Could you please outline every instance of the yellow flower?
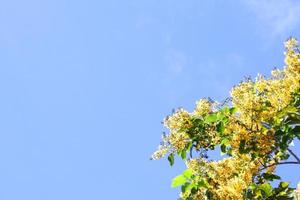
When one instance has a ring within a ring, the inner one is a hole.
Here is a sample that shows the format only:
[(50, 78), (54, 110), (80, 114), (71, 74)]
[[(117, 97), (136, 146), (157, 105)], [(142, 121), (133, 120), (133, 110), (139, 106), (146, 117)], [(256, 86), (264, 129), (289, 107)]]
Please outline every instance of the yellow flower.
[(194, 111), (194, 115), (198, 116), (202, 116), (211, 112), (212, 108), (211, 109), (212, 103), (206, 99), (200, 99), (200, 100), (196, 102), (196, 107)]
[[(254, 159), (250, 154), (240, 153), (240, 147), (242, 141), (245, 148), (255, 149), (256, 155), (263, 155), (270, 156), (275, 144), (275, 130), (270, 127), (266, 127), (264, 124), (280, 125), (282, 114), (292, 110), (291, 105), (294, 97), (294, 93), (300, 89), (300, 54), (298, 48), (298, 43), (295, 38), (291, 38), (284, 43), (286, 48), (285, 57), (285, 67), (281, 70), (277, 69), (273, 70), (269, 79), (259, 74), (254, 80), (249, 79), (244, 81), (232, 88), (231, 93), (232, 104), (236, 111), (234, 114), (226, 116), (226, 121), (222, 132), (218, 131), (216, 124), (221, 122), (218, 122), (209, 124), (200, 120), (206, 115), (215, 112), (215, 105), (206, 99), (200, 99), (196, 104), (194, 111), (190, 113), (183, 109), (179, 109), (175, 113), (164, 120), (164, 124), (169, 130), (169, 135), (163, 138), (163, 143), (153, 155), (153, 159), (157, 159), (170, 152), (186, 150), (187, 145), (193, 140), (197, 150), (220, 144), (222, 137), (226, 137), (226, 144), (231, 148), (231, 156), (227, 158), (217, 161), (208, 161), (200, 157), (193, 158), (186, 161), (187, 168), (191, 169), (196, 176), (195, 181), (203, 179), (209, 184), (208, 188), (201, 188), (192, 196), (196, 200), (204, 199), (208, 189), (213, 195), (213, 199), (224, 200), (230, 199), (243, 200), (242, 193), (252, 182), (253, 178), (258, 172), (264, 161), (263, 157)], [(275, 171), (276, 166), (274, 165), (264, 170), (270, 173)], [(300, 200), (300, 182), (296, 194), (298, 200)], [(189, 197), (190, 192), (180, 194), (183, 197)], [(200, 121), (200, 126), (195, 125), (196, 120)], [(276, 161), (269, 161), (269, 165)], [(198, 137), (191, 138), (195, 135)]]
[(185, 149), (187, 145), (190, 141), (189, 135), (184, 132), (174, 132), (169, 135), (169, 141), (171, 145), (172, 146), (178, 151), (183, 150)]
[(190, 120), (191, 116), (190, 113), (185, 110), (181, 108), (180, 108), (172, 115), (165, 118), (164, 121), (163, 120), (165, 126), (171, 130), (178, 130), (182, 128), (186, 128), (190, 127)]

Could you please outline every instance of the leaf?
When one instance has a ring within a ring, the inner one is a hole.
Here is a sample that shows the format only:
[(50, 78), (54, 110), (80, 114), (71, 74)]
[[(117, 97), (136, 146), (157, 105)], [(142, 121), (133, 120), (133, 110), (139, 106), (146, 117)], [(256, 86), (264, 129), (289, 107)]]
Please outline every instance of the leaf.
[(198, 185), (197, 185), (199, 188), (204, 187), (204, 188), (208, 188), (208, 184), (205, 180), (201, 179), (198, 183)]
[(289, 182), (280, 182), (279, 187), (284, 189), (288, 187), (289, 186)]
[(246, 144), (246, 140), (241, 140), (239, 147), (240, 149), (244, 149)]
[(211, 191), (207, 190), (206, 193), (206, 197), (208, 200), (212, 200), (213, 198), (213, 193)]
[(193, 146), (193, 142), (192, 141), (188, 143), (187, 150), (190, 151), (191, 150)]
[(214, 113), (212, 114), (210, 114), (205, 117), (204, 121), (207, 123), (212, 123), (216, 122), (218, 118), (216, 114)]
[(190, 183), (185, 183), (185, 184), (181, 186), (181, 192), (184, 193), (188, 190), (189, 184)]
[(282, 178), (279, 176), (274, 174), (268, 173), (264, 173), (261, 175), (265, 178), (264, 179), (271, 181), (275, 180), (279, 180)]
[(296, 136), (298, 139), (299, 141), (300, 139), (300, 134), (299, 132)]
[(226, 117), (224, 113), (222, 112), (217, 112), (217, 118), (218, 120), (222, 120)]
[(233, 114), (237, 112), (237, 108), (233, 107), (231, 108), (230, 109), (230, 114)]
[(271, 185), (269, 183), (265, 183), (261, 185), (260, 184), (259, 189), (263, 191), (267, 198), (268, 197), (272, 194), (272, 189), (273, 189)]
[(300, 126), (295, 126), (292, 131), (293, 131), (293, 133), (300, 141)]
[(216, 128), (217, 126), (217, 132), (221, 133), (222, 134), (224, 132), (225, 128), (224, 124), (221, 120), (219, 123), (218, 121)]
[(251, 149), (247, 148), (245, 148), (246, 144), (246, 140), (241, 140), (240, 142), (239, 149), (239, 153), (249, 153)]
[(187, 178), (191, 178), (193, 174), (192, 170), (190, 169), (185, 170), (182, 174), (183, 176)]
[(183, 150), (182, 151), (180, 154), (181, 157), (184, 161), (186, 158), (186, 152), (187, 151)]
[(187, 178), (186, 180), (185, 176), (181, 175), (179, 175), (175, 177), (172, 181), (171, 187), (173, 187), (174, 188), (179, 186), (182, 185), (187, 182)]
[(287, 123), (288, 125), (292, 126), (296, 125), (295, 126), (300, 124), (300, 120), (298, 119), (291, 118), (293, 119), (289, 119)]
[(221, 153), (225, 154), (226, 152), (226, 145), (222, 144), (221, 147)]
[(257, 185), (253, 183), (249, 185), (251, 186), (247, 187), (251, 190), (255, 190), (257, 187)]
[(230, 112), (230, 108), (229, 107), (225, 107), (220, 111), (226, 115), (228, 115)]
[(168, 159), (170, 166), (173, 166), (174, 164), (174, 155), (172, 152), (168, 157)]
[(226, 137), (224, 137), (221, 142), (221, 144), (227, 145), (228, 143), (229, 145), (229, 139)]

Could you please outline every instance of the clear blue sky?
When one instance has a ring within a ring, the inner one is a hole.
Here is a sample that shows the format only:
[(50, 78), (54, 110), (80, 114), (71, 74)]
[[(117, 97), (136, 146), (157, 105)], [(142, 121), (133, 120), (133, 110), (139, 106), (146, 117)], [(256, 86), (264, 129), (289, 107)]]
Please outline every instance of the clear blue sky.
[[(295, 0), (276, 1), (252, 0), (230, 0), (226, 1), (208, 0), (191, 0), (187, 1), (171, 0), (108, 0), (88, 0), (84, 1), (50, 0), (0, 1), (0, 151), (0, 200), (132, 200), (177, 199), (177, 190), (170, 189), (170, 179), (182, 171), (183, 163), (178, 163), (177, 167), (169, 168), (167, 161), (149, 161), (150, 156), (160, 142), (160, 134), (164, 130), (160, 122), (174, 108), (182, 106), (191, 110), (196, 100), (202, 97), (211, 97), (220, 101), (227, 96), (230, 88), (245, 76), (260, 73), (267, 75), (272, 68), (283, 66), (283, 42), (290, 35), (300, 38), (300, 2)], [(281, 173), (294, 184), (300, 179), (299, 167), (292, 167)]]

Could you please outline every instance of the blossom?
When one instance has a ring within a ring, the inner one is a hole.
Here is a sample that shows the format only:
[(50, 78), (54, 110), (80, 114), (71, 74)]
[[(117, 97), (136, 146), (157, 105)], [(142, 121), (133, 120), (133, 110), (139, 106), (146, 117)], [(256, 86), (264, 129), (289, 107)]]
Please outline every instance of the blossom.
[[(202, 150), (214, 149), (218, 145), (226, 152), (228, 157), (220, 160), (208, 160), (203, 156), (191, 157), (186, 160), (186, 167), (192, 171), (193, 175), (193, 179), (189, 180), (192, 184), (197, 184), (201, 181), (208, 184), (204, 187), (200, 187), (195, 191), (188, 190), (181, 193), (181, 199), (192, 199), (196, 200), (205, 199), (208, 191), (212, 196), (212, 199), (243, 199), (243, 193), (252, 184), (255, 177), (260, 174), (262, 169), (267, 173), (273, 173), (276, 169), (276, 164), (281, 158), (276, 154), (281, 153), (277, 148), (278, 142), (278, 135), (276, 135), (276, 127), (280, 127), (284, 116), (291, 112), (297, 111), (297, 109), (293, 104), (295, 97), (295, 93), (300, 90), (300, 53), (298, 47), (298, 43), (295, 38), (291, 38), (285, 42), (285, 65), (283, 69), (274, 69), (269, 78), (259, 75), (254, 79), (246, 79), (231, 89), (230, 93), (231, 97), (232, 108), (223, 107), (219, 104), (214, 103), (207, 99), (201, 99), (197, 101), (194, 111), (190, 113), (182, 108), (172, 114), (164, 119), (164, 125), (169, 130), (169, 134), (163, 137), (162, 143), (152, 157), (156, 160), (169, 153), (176, 153), (180, 154), (187, 151), (193, 152), (193, 149), (201, 154)], [(300, 200), (300, 184), (298, 184), (297, 197)]]

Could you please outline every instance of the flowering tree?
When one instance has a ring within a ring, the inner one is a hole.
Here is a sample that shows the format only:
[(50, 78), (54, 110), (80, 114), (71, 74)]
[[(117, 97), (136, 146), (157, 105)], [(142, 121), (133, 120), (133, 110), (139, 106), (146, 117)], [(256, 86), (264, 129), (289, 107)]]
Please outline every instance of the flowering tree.
[[(174, 165), (174, 156), (176, 155), (185, 161), (187, 169), (180, 175), (174, 178), (172, 182), (172, 187), (181, 186), (180, 200), (193, 200), (210, 199), (214, 200), (264, 199), (300, 199), (300, 184), (297, 189), (290, 187), (288, 182), (282, 181), (280, 177), (275, 174), (277, 166), (292, 164), (300, 166), (300, 158), (290, 148), (290, 144), (296, 139), (300, 140), (300, 53), (296, 39), (291, 38), (286, 41), (285, 66), (282, 70), (274, 69), (270, 78), (266, 78), (260, 75), (255, 80), (247, 79), (231, 89), (231, 98), (221, 103), (216, 102), (209, 99), (202, 99), (197, 102), (193, 112), (189, 112), (183, 109), (179, 109), (164, 119), (164, 125), (169, 129), (169, 133), (163, 135), (161, 144), (151, 158), (158, 159), (166, 155), (170, 165)], [(207, 155), (207, 151), (219, 149), (223, 157), (219, 160), (210, 160)], [(275, 180), (280, 180), (278, 186), (271, 182)]]

